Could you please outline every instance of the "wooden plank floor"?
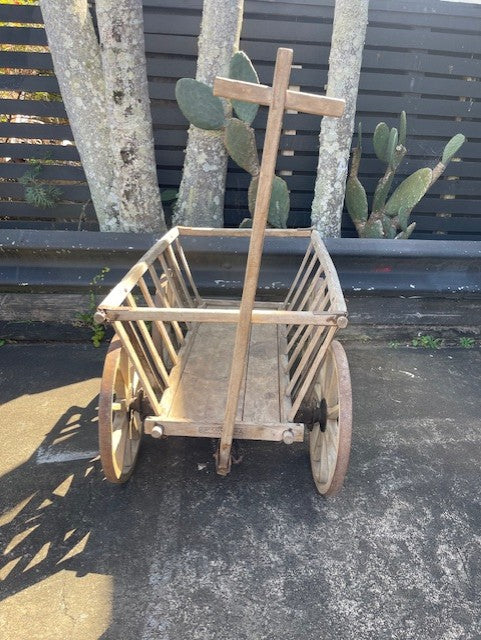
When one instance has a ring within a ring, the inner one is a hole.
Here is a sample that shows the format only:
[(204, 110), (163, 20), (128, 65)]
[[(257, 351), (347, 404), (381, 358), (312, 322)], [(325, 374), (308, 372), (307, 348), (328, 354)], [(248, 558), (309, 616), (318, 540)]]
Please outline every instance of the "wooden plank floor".
[[(205, 323), (198, 326), (178, 386), (167, 394), (168, 402), (163, 403), (164, 417), (171, 420), (187, 419), (199, 422), (218, 422), (223, 420), (236, 328), (236, 324)], [(237, 419), (244, 422), (269, 423), (280, 423), (278, 342), (277, 325), (252, 325), (251, 339), (246, 373), (237, 411)]]

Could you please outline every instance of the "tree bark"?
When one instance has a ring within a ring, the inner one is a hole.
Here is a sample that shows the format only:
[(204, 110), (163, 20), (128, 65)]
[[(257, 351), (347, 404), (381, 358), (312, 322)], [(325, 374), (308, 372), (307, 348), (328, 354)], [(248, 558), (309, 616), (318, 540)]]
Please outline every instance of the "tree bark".
[[(224, 202), (225, 180), (228, 156), (223, 141), (223, 131), (206, 131), (191, 125), (189, 129), (184, 168), (174, 215), (175, 224), (198, 226), (222, 227), (224, 218)], [(212, 86), (215, 75), (227, 76), (231, 57), (238, 50), (243, 10), (243, 0), (204, 0), (199, 46), (196, 79)]]
[(106, 104), (110, 128), (110, 150), (113, 169), (113, 178), (109, 201), (113, 207), (118, 209), (123, 231), (138, 232), (164, 232), (166, 228), (157, 178), (152, 124), (146, 66), (142, 6), (142, 0), (97, 0), (95, 5), (99, 31), (101, 55), (104, 72)]
[(90, 190), (91, 196), (101, 231), (122, 231), (118, 209), (109, 197), (113, 174), (110, 158), (110, 134), (105, 99), (104, 80), (99, 48), (88, 6), (87, 0), (41, 0), (40, 4), (50, 50), (56, 75), (75, 141)]
[(341, 232), (341, 221), (349, 156), (353, 132), (362, 55), (368, 19), (368, 8), (369, 0), (336, 0), (329, 65), (327, 96), (346, 99), (346, 106), (344, 114), (341, 118), (324, 117), (321, 125), (319, 157), (312, 210), (312, 224), (323, 237), (339, 237)]

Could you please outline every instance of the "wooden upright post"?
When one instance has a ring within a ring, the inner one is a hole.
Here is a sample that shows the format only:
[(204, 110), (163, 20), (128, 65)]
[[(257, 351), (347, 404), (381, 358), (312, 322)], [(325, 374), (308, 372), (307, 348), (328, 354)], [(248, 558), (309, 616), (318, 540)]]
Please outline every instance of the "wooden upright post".
[(223, 476), (230, 471), (230, 457), (237, 406), (244, 373), (250, 336), (251, 316), (254, 304), (263, 249), (264, 235), (268, 213), (286, 98), (286, 92), (288, 88), (293, 54), (291, 49), (279, 48), (277, 55), (273, 81), (272, 95), (268, 118), (255, 208), (241, 304), (228, 389), (224, 424), (218, 452), (217, 472)]
[(273, 181), (284, 112), (287, 107), (311, 113), (341, 116), (344, 108), (344, 101), (288, 90), (293, 53), (292, 49), (278, 48), (272, 88), (265, 86), (220, 78), (215, 78), (213, 94), (231, 98), (268, 105), (269, 111), (255, 208), (245, 276), (232, 362), (222, 433), (216, 459), (218, 474), (225, 475), (230, 471), (231, 450), (237, 407), (245, 369), (250, 337), (251, 321), (257, 287)]

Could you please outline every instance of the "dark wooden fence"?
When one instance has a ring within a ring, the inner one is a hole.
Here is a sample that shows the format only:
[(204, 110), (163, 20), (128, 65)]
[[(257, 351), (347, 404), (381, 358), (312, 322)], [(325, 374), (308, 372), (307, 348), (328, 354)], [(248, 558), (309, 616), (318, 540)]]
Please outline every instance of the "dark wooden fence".
[[(394, 126), (402, 108), (408, 113), (408, 153), (400, 172), (400, 178), (423, 166), (434, 166), (448, 138), (461, 131), (468, 139), (458, 158), (416, 208), (414, 218), (418, 224), (415, 237), (429, 239), (481, 239), (481, 6), (436, 0), (371, 0), (370, 17), (358, 99), (358, 118), (363, 124), (365, 153), (361, 168), (362, 181), (371, 194), (383, 167), (372, 152), (372, 131), (381, 119)], [(0, 23), (22, 23), (0, 27), (0, 42), (5, 44), (0, 51), (0, 114), (0, 138), (3, 142), (0, 163), (0, 227), (94, 229), (96, 223), (83, 173), (61, 101), (49, 100), (44, 92), (58, 93), (58, 86), (52, 68), (39, 7), (0, 5)], [(163, 189), (179, 186), (186, 136), (186, 123), (175, 102), (173, 89), (179, 76), (194, 76), (202, 0), (144, 0), (146, 45), (159, 183)], [(293, 85), (305, 91), (323, 92), (326, 84), (333, 11), (333, 0), (246, 0), (241, 46), (253, 60), (263, 83), (271, 82), (276, 47), (286, 44), (294, 49)], [(308, 226), (317, 161), (319, 118), (303, 114), (287, 114), (278, 165), (291, 190), (290, 226)], [(63, 200), (52, 209), (38, 209), (24, 202), (24, 188), (17, 180), (28, 170), (27, 159), (47, 160), (40, 178), (59, 183)], [(236, 226), (245, 215), (248, 176), (232, 164), (227, 179), (225, 226)], [(266, 116), (260, 111), (255, 122), (261, 149)], [(356, 235), (347, 216), (343, 220), (343, 236)]]

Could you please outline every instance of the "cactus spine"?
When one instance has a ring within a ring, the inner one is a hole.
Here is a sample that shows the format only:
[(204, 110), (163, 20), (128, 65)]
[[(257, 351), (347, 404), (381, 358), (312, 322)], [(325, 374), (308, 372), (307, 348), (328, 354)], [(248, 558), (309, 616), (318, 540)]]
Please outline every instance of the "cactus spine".
[[(225, 116), (222, 101), (213, 94), (211, 87), (192, 78), (181, 78), (176, 85), (176, 100), (183, 114), (190, 123), (202, 129), (224, 131), (224, 143), (230, 156), (238, 165), (252, 176), (248, 194), (248, 204), (251, 215), (254, 213), (260, 167), (254, 131), (250, 125), (256, 116), (259, 105), (236, 100), (231, 101), (233, 109), (238, 118)], [(290, 208), (288, 185), (281, 177), (274, 177), (268, 217), (268, 224), (272, 227), (285, 228)], [(230, 63), (229, 76), (233, 79), (249, 82), (260, 83), (257, 74), (248, 56), (239, 50), (232, 58)], [(252, 220), (246, 217), (240, 225), (244, 227), (251, 227)]]
[(406, 114), (403, 110), (400, 115), (399, 128), (390, 128), (383, 121), (376, 126), (373, 137), (373, 145), (376, 156), (387, 165), (385, 172), (377, 184), (373, 198), (371, 214), (369, 214), (366, 192), (358, 178), (358, 174), (362, 150), (360, 124), (359, 126), (358, 145), (353, 149), (350, 172), (346, 187), (346, 206), (360, 237), (377, 238), (408, 239), (416, 227), (416, 222), (409, 224), (409, 217), (413, 209), (437, 179), (441, 176), (449, 162), (459, 150), (465, 141), (464, 135), (456, 134), (445, 146), (441, 160), (433, 169), (427, 168), (420, 169), (412, 174), (401, 183), (389, 197), (394, 176), (407, 151), (405, 146), (407, 123)]

